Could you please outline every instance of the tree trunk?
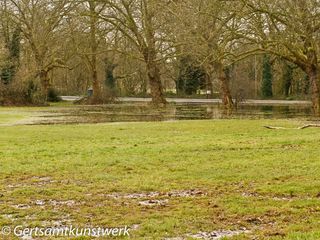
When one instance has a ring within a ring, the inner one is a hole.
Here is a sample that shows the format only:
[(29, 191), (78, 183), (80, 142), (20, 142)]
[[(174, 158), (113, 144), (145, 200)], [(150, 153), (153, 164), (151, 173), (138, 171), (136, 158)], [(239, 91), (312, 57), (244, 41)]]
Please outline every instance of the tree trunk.
[(229, 78), (226, 73), (224, 68), (220, 65), (218, 68), (219, 73), (218, 77), (219, 79), (223, 105), (227, 108), (230, 109), (234, 108), (234, 105), (230, 89), (229, 84)]
[(92, 79), (93, 95), (93, 100), (97, 102), (97, 104), (100, 100), (101, 94), (101, 85), (98, 79), (97, 71), (95, 67), (92, 70)]
[(46, 100), (47, 100), (49, 87), (50, 87), (50, 83), (48, 75), (48, 72), (45, 70), (41, 70), (39, 76), (40, 80), (41, 88), (42, 93)]
[(89, 5), (90, 13), (90, 38), (91, 58), (90, 64), (91, 66), (92, 88), (93, 88), (93, 99), (92, 99), (94, 103), (98, 103), (102, 101), (101, 96), (101, 84), (98, 78), (97, 69), (97, 56), (98, 44), (96, 35), (97, 29), (97, 22), (98, 20), (96, 10), (96, 3), (93, 1), (88, 1)]
[(139, 42), (142, 43), (141, 46), (142, 53), (147, 66), (147, 73), (149, 81), (151, 92), (152, 99), (152, 103), (156, 105), (166, 104), (166, 100), (163, 94), (163, 87), (161, 81), (160, 69), (159, 68), (156, 61), (157, 56), (156, 37), (155, 30), (152, 28), (154, 27), (153, 22), (154, 18), (153, 11), (149, 12), (149, 8), (148, 1), (143, 1), (143, 22), (145, 34), (145, 40), (143, 40), (144, 37), (140, 35)]
[(315, 67), (313, 66), (307, 69), (307, 73), (309, 77), (311, 85), (312, 95), (312, 100), (313, 108), (315, 113), (320, 113), (320, 101), (319, 82), (319, 76), (318, 69)]
[(161, 80), (160, 71), (156, 63), (152, 60), (148, 60), (147, 63), (147, 70), (149, 82), (151, 90), (152, 102), (153, 103), (157, 105), (162, 104), (166, 104), (166, 100), (164, 96), (163, 91)]

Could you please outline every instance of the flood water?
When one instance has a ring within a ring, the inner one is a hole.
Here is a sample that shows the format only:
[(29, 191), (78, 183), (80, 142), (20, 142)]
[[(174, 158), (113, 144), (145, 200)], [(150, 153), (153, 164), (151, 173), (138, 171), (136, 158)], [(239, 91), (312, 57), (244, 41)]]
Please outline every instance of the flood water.
[(151, 105), (146, 103), (121, 103), (95, 106), (85, 106), (77, 105), (65, 107), (54, 107), (47, 111), (40, 112), (33, 124), (63, 124), (86, 123), (126, 122), (153, 121), (197, 120), (206, 119), (264, 119), (299, 118), (307, 120), (318, 120), (318, 117), (314, 116), (311, 106), (307, 105), (273, 106), (242, 105), (236, 110), (232, 111), (226, 111), (221, 105), (215, 104), (185, 104), (170, 104), (162, 108), (155, 108)]

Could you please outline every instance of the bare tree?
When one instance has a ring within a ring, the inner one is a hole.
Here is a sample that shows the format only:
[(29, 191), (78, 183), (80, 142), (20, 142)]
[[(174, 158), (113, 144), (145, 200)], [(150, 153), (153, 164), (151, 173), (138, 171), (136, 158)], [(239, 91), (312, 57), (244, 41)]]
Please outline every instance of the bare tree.
[(166, 102), (163, 93), (163, 89), (161, 81), (161, 75), (159, 66), (159, 62), (164, 58), (163, 53), (166, 48), (163, 38), (162, 30), (165, 24), (161, 17), (162, 5), (162, 1), (150, 0), (106, 0), (108, 8), (105, 12), (100, 15), (101, 18), (110, 23), (134, 44), (141, 55), (144, 62), (145, 62), (151, 90), (152, 100), (154, 104), (161, 104)]
[(182, 25), (178, 26), (176, 33), (180, 40), (185, 45), (180, 50), (179, 54), (185, 54), (190, 55), (198, 59), (199, 64), (204, 66), (212, 82), (216, 77), (219, 82), (223, 103), (227, 108), (232, 108), (234, 103), (231, 94), (229, 83), (228, 68), (236, 59), (236, 53), (238, 49), (238, 37), (237, 33), (242, 25), (236, 22), (236, 9), (240, 6), (239, 2), (233, 1), (207, 0), (188, 0), (181, 3), (177, 1), (175, 9), (175, 15), (177, 19)]
[(246, 37), (259, 46), (260, 51), (265, 51), (279, 56), (299, 66), (308, 76), (311, 82), (313, 108), (316, 112), (320, 112), (320, 62), (319, 58), (320, 50), (320, 1), (316, 0), (307, 0), (303, 1), (297, 0), (285, 0), (281, 1), (273, 0), (263, 0), (259, 1), (251, 0), (242, 0), (248, 8), (247, 17)]
[(70, 37), (74, 45), (77, 46), (75, 49), (76, 54), (80, 56), (85, 62), (88, 67), (90, 75), (90, 83), (93, 88), (93, 95), (92, 102), (97, 103), (102, 101), (102, 84), (101, 79), (98, 75), (98, 69), (99, 55), (104, 53), (101, 49), (108, 46), (102, 46), (106, 39), (106, 35), (108, 34), (110, 30), (108, 25), (99, 18), (99, 14), (105, 10), (106, 4), (95, 0), (84, 0), (77, 6), (77, 10), (75, 14), (72, 19), (73, 23), (69, 25)]
[(55, 68), (60, 67), (66, 67), (59, 55), (60, 46), (62, 45), (63, 37), (62, 23), (63, 23), (68, 12), (72, 11), (73, 5), (67, 0), (7, 0), (10, 5), (9, 8), (10, 17), (16, 24), (20, 26), (23, 36), (29, 46), (36, 64), (37, 71), (36, 75), (40, 78), (42, 93), (46, 96), (50, 85), (49, 72)]

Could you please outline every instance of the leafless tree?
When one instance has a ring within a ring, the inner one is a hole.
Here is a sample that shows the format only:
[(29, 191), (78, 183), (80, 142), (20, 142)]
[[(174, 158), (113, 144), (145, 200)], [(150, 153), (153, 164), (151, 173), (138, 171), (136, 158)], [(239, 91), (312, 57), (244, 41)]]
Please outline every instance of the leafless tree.
[(320, 57), (320, 1), (316, 0), (307, 0), (303, 1), (295, 0), (262, 0), (258, 1), (252, 0), (243, 0), (249, 10), (246, 12), (247, 20), (246, 37), (252, 41), (258, 47), (260, 51), (266, 51), (270, 53), (281, 57), (299, 66), (308, 76), (311, 82), (313, 108), (316, 112), (320, 112)]

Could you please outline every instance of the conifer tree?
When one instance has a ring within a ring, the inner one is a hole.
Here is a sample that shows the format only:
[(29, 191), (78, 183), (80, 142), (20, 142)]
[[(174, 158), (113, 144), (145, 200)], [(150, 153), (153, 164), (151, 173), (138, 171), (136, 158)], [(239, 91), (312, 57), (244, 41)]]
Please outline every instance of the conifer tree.
[(7, 41), (7, 46), (9, 54), (7, 61), (7, 63), (1, 70), (1, 76), (0, 74), (1, 79), (4, 84), (9, 84), (13, 79), (16, 73), (17, 69), (19, 65), (20, 51), (20, 33), (21, 31), (19, 27), (17, 27), (12, 34), (12, 36), (8, 43)]
[(273, 78), (272, 66), (269, 55), (264, 55), (263, 60), (263, 71), (262, 80), (261, 91), (262, 97), (268, 98), (273, 96), (272, 84)]

